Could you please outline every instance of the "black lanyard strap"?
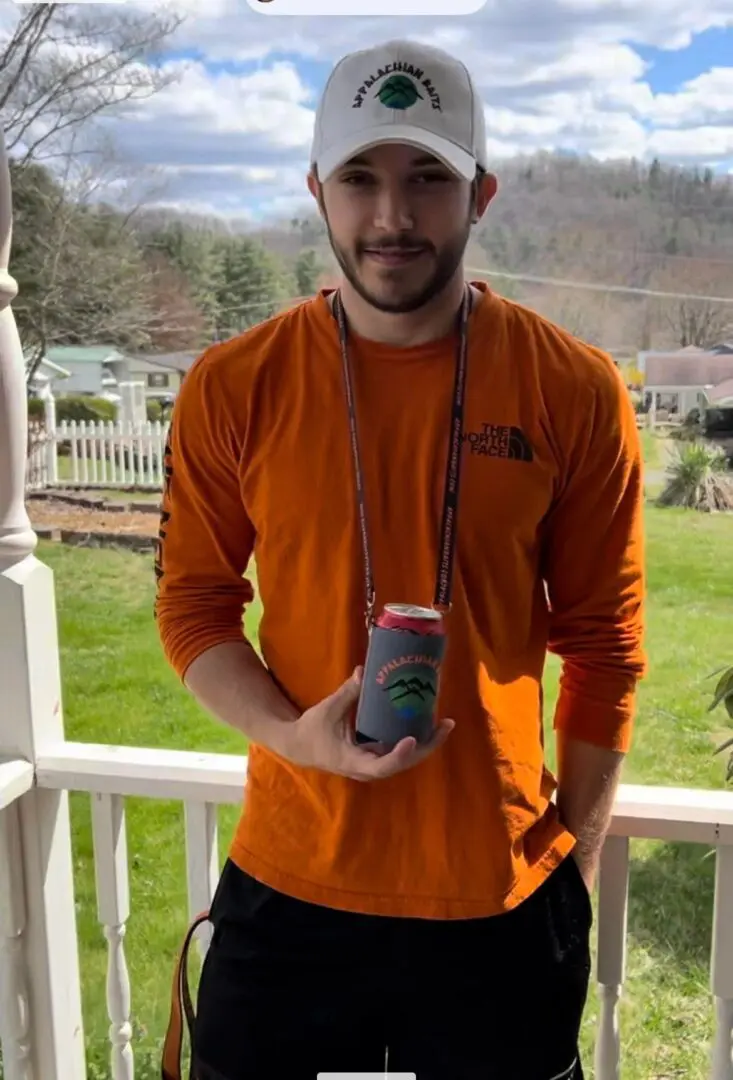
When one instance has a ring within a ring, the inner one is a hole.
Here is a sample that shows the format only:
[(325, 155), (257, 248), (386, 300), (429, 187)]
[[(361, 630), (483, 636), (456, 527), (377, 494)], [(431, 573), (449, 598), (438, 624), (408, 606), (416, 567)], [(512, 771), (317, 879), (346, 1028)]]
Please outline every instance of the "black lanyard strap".
[[(466, 286), (458, 317), (459, 338), (456, 352), (455, 375), (441, 524), (441, 536), (433, 608), (441, 613), (450, 610), (457, 520), (468, 353), (468, 325), (471, 307), (471, 289)], [(352, 375), (348, 349), (346, 320), (340, 293), (337, 289), (333, 301), (333, 311), (337, 321), (345, 387), (363, 554), (365, 578), (367, 628), (373, 624), (376, 597), (367, 523), (366, 499), (359, 443)]]

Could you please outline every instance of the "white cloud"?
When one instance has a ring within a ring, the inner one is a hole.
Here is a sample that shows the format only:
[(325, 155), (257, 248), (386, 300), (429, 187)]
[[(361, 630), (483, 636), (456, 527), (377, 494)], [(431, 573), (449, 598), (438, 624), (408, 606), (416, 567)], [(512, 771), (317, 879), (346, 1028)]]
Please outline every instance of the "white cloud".
[(677, 93), (658, 94), (649, 113), (650, 118), (660, 125), (669, 126), (675, 125), (685, 126), (728, 123), (733, 124), (733, 66), (728, 68), (715, 68), (686, 83)]
[[(589, 45), (633, 41), (665, 48), (681, 48), (689, 44), (692, 34), (711, 28), (733, 25), (733, 13), (730, 0), (643, 0), (525, 0), (487, 0), (483, 10), (471, 16), (434, 19), (395, 16), (388, 18), (274, 18), (255, 15), (244, 0), (217, 0), (211, 16), (198, 14), (181, 27), (178, 38), (183, 45), (203, 49), (213, 59), (236, 59), (263, 58), (275, 50), (332, 61), (344, 50), (364, 47), (392, 37), (407, 36), (431, 41), (450, 50), (471, 41), (483, 52), (483, 61), (487, 68), (501, 61), (505, 53), (527, 55), (528, 48), (535, 47), (549, 59), (561, 48), (579, 40)], [(182, 0), (181, 7), (200, 13), (206, 6), (196, 0)]]
[(150, 165), (166, 178), (168, 203), (242, 216), (289, 213), (306, 201), (305, 174), (317, 95), (331, 65), (343, 52), (403, 35), (448, 49), (470, 66), (484, 97), (490, 158), (498, 162), (516, 153), (558, 149), (588, 153), (599, 159), (662, 156), (682, 161), (710, 161), (724, 168), (733, 154), (733, 66), (709, 71), (672, 93), (653, 95), (645, 66), (632, 43), (642, 43), (668, 49), (687, 46), (692, 35), (712, 27), (733, 26), (733, 2), (721, 0), (599, 0), (488, 0), (483, 11), (471, 17), (438, 19), (326, 18), (269, 18), (257, 16), (243, 0), (175, 0), (187, 17), (172, 43), (176, 51), (164, 66), (177, 81), (147, 101), (138, 101), (106, 125), (126, 154), (141, 165)]
[(729, 126), (705, 126), (688, 129), (665, 129), (654, 132), (649, 138), (650, 150), (654, 153), (689, 163), (706, 161), (712, 164), (728, 158), (733, 154), (733, 123)]
[(562, 7), (577, 18), (595, 23), (601, 33), (610, 31), (617, 40), (630, 40), (664, 49), (680, 49), (688, 46), (693, 35), (709, 29), (730, 26), (733, 16), (729, 0), (699, 0), (693, 5), (684, 0), (625, 0), (562, 0)]
[(232, 74), (227, 72), (212, 74), (202, 62), (177, 62), (162, 66), (164, 71), (176, 76), (176, 80), (147, 101), (137, 103), (125, 112), (126, 122), (142, 129), (147, 125), (166, 123), (188, 129), (205, 132), (210, 136), (235, 137), (265, 136), (275, 147), (306, 147), (312, 130), (312, 112), (305, 104), (311, 96), (293, 64), (281, 62), (245, 75)]

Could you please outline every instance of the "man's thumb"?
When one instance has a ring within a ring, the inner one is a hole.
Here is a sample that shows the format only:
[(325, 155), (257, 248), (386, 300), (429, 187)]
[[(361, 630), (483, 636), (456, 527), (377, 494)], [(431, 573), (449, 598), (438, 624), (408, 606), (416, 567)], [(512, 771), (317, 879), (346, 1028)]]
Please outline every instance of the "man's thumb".
[(333, 703), (345, 707), (357, 701), (361, 690), (363, 671), (362, 667), (357, 667), (351, 674), (334, 693), (331, 697)]

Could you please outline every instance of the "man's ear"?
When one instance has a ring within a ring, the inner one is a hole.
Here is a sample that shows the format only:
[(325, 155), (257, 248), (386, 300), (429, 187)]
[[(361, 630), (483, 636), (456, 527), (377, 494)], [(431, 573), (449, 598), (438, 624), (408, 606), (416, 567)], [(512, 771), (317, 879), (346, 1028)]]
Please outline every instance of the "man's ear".
[(321, 185), (316, 172), (315, 169), (311, 169), (308, 174), (307, 179), (307, 185), (310, 193), (316, 201), (319, 212), (322, 216), (322, 196)]
[(496, 195), (498, 190), (498, 181), (496, 176), (490, 173), (485, 173), (476, 181), (474, 189), (474, 212), (472, 218), (473, 223), (478, 223), (486, 211), (489, 205)]

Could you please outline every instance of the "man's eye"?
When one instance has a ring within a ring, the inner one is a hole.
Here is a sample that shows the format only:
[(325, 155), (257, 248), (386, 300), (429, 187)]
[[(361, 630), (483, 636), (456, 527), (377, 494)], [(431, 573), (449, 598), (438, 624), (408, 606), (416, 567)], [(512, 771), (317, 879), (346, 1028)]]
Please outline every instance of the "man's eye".
[(351, 173), (342, 177), (342, 183), (353, 185), (359, 185), (371, 182), (372, 179), (370, 175), (366, 173)]
[(425, 173), (419, 174), (414, 178), (417, 183), (444, 183), (450, 181), (450, 177), (446, 174), (442, 172), (434, 172), (432, 173)]

